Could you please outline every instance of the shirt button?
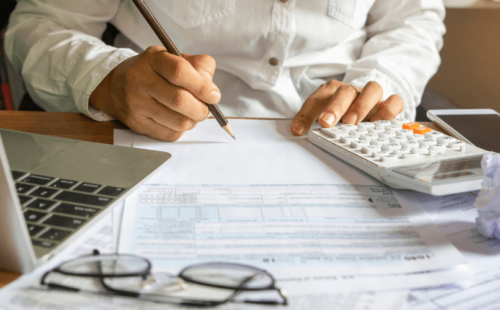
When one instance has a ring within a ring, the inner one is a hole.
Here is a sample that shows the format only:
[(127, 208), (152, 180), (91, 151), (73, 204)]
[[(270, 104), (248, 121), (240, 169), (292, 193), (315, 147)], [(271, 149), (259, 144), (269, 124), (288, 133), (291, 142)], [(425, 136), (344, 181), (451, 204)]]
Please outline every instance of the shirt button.
[(279, 62), (279, 60), (277, 58), (273, 57), (269, 59), (269, 64), (273, 66), (277, 66)]

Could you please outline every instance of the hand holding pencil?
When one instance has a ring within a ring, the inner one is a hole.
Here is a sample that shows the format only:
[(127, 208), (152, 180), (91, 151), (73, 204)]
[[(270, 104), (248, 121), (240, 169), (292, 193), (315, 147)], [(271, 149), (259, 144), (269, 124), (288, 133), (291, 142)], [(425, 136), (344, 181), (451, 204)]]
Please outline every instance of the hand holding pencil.
[[(215, 61), (209, 55), (185, 55), (181, 57), (167, 52), (165, 48), (157, 46), (153, 46), (136, 56), (125, 60), (112, 70), (97, 87), (90, 96), (90, 103), (98, 109), (116, 118), (137, 132), (159, 140), (170, 141), (176, 141), (187, 131), (193, 129), (198, 122), (204, 121), (220, 100), (221, 94), (217, 86), (211, 81), (215, 70)], [(234, 137), (228, 124), (222, 116), (224, 123), (217, 119), (221, 125), (225, 125), (224, 129)], [(217, 112), (211, 113), (217, 118)]]

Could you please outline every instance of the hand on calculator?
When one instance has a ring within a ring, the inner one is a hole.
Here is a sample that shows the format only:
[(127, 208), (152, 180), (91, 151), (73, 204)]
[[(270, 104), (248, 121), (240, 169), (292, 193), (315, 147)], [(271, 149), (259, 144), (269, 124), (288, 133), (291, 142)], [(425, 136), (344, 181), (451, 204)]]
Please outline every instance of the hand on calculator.
[(352, 124), (356, 125), (365, 120), (375, 121), (380, 120), (390, 120), (395, 118), (404, 109), (404, 103), (401, 97), (397, 95), (390, 96), (387, 100), (382, 101), (383, 95), (383, 89), (377, 82), (369, 82), (363, 89), (338, 81), (333, 80), (324, 84), (306, 100), (301, 109), (297, 114), (294, 119), (291, 126), (291, 130), (294, 135), (301, 136), (307, 133), (313, 123), (317, 120), (323, 128), (331, 128), (341, 121), (345, 124)]

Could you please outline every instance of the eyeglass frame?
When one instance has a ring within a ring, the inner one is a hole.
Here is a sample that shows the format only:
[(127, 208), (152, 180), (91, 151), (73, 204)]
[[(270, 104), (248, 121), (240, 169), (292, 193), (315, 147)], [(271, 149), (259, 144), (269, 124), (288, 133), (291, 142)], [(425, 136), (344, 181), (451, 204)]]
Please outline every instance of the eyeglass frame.
[[(249, 265), (227, 262), (210, 262), (205, 263), (190, 265), (182, 269), (176, 277), (188, 283), (222, 289), (234, 290), (235, 292), (222, 301), (199, 300), (182, 298), (186, 302), (174, 303), (183, 306), (214, 307), (229, 302), (239, 302), (233, 299), (242, 292), (271, 291), (277, 291), (284, 302), (260, 301), (245, 300), (241, 303), (247, 303), (265, 305), (288, 305), (288, 299), (285, 291), (276, 287), (276, 279), (266, 270)], [(98, 250), (94, 250), (92, 254), (82, 256), (63, 262), (53, 269), (45, 272), (40, 281), (40, 285), (44, 285), (52, 289), (58, 289), (73, 292), (79, 292), (83, 290), (81, 289), (54, 283), (46, 283), (46, 280), (50, 273), (57, 273), (69, 276), (88, 278), (95, 278), (99, 279), (102, 286), (106, 289), (106, 293), (111, 293), (116, 296), (131, 297), (140, 299), (141, 293), (111, 288), (103, 281), (108, 278), (127, 278), (140, 277), (145, 279), (149, 276), (155, 276), (151, 272), (152, 264), (147, 258), (131, 254), (100, 254)], [(246, 282), (237, 288), (222, 285), (210, 284), (194, 280), (182, 274), (194, 266), (209, 266), (214, 264), (221, 264), (231, 266), (238, 266), (250, 269), (268, 276), (272, 281), (267, 287), (259, 288), (250, 288), (242, 287)], [(93, 256), (108, 257), (112, 256), (121, 257), (131, 257), (142, 260), (147, 263), (147, 267), (141, 272), (116, 275), (106, 275), (95, 273), (78, 274), (64, 271), (61, 267), (70, 262)]]

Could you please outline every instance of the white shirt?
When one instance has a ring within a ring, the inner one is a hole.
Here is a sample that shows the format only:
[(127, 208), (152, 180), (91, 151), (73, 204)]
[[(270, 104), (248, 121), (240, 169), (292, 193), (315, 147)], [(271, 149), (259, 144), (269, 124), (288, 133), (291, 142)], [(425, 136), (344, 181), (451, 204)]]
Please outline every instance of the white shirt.
[[(445, 28), (443, 22), (445, 11), (442, 0), (164, 0), (146, 0), (149, 6), (181, 52), (192, 54), (208, 54), (215, 58), (217, 65), (214, 81), (222, 91), (221, 109), (226, 116), (292, 118), (309, 96), (322, 84), (333, 78), (362, 88), (369, 81), (377, 81), (384, 88), (384, 99), (393, 94), (401, 95), (405, 103), (404, 118), (414, 119), (415, 111), (427, 82), (435, 73), (440, 63), (439, 53)], [(48, 111), (80, 111), (98, 120), (108, 120), (107, 116), (89, 106), (89, 96), (106, 75), (123, 60), (132, 56), (151, 45), (162, 45), (130, 0), (20, 0), (11, 17), (5, 43), (8, 58), (22, 75), (32, 99)], [(117, 27), (123, 35), (117, 39), (118, 44), (132, 48), (107, 47), (100, 39), (108, 21)]]

